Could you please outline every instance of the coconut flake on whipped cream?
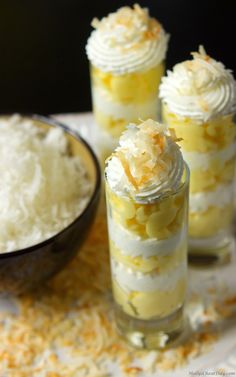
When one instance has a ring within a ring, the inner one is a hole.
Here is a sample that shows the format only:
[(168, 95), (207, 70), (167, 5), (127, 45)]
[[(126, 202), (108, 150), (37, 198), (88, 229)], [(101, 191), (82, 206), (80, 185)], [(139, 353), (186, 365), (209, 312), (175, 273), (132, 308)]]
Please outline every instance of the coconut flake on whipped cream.
[(193, 59), (185, 61), (174, 66), (173, 71), (168, 71), (167, 76), (163, 78), (160, 87), (160, 97), (168, 107), (169, 111), (183, 117), (189, 117), (201, 121), (206, 121), (215, 117), (228, 115), (236, 112), (236, 83), (231, 71), (225, 68), (223, 64), (215, 60), (205, 53), (204, 47), (200, 46), (199, 51), (192, 53)]
[(159, 22), (155, 19), (150, 17), (147, 8), (142, 8), (136, 4), (132, 8), (127, 6), (120, 8), (117, 12), (111, 13), (100, 21), (97, 19), (92, 20), (92, 25), (95, 29), (91, 34), (86, 47), (87, 56), (93, 65), (105, 72), (111, 72), (118, 75), (137, 71), (141, 71), (156, 66), (165, 59), (169, 37), (164, 30)]
[(120, 138), (119, 145), (111, 156), (107, 161), (107, 165), (105, 173), (111, 189), (118, 195), (125, 196), (129, 193), (138, 203), (146, 200), (144, 199), (155, 199), (169, 193), (174, 192), (178, 189), (183, 172), (184, 164), (183, 158), (179, 147), (175, 142), (175, 136), (172, 131), (168, 131), (166, 126), (149, 119), (138, 125), (134, 124), (130, 124)]

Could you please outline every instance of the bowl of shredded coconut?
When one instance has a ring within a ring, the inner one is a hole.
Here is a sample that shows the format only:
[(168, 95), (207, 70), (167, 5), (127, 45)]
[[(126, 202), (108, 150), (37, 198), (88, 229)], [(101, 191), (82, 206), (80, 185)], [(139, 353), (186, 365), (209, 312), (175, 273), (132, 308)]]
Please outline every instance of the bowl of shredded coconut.
[(94, 218), (99, 200), (100, 188), (100, 171), (98, 161), (92, 150), (80, 136), (59, 123), (49, 118), (35, 115), (29, 116), (11, 115), (13, 116), (0, 116), (0, 232), (0, 292), (12, 291), (21, 292), (34, 287), (41, 282), (46, 280), (60, 270), (77, 253), (89, 230)]

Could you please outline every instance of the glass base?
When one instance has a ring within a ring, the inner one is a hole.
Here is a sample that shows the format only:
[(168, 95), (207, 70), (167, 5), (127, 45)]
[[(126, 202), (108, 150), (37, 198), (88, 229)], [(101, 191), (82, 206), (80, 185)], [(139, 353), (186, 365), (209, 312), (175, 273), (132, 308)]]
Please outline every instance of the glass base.
[(201, 267), (204, 266), (208, 267), (209, 266), (221, 265), (228, 264), (231, 260), (232, 251), (234, 242), (232, 236), (227, 234), (220, 234), (214, 237), (198, 239), (190, 238), (189, 241), (189, 250), (188, 255), (190, 264)]
[(185, 325), (185, 321), (183, 313), (183, 306), (167, 317), (159, 319), (143, 320), (132, 317), (122, 311), (117, 305), (115, 309), (116, 322), (119, 334), (123, 337), (133, 346), (140, 349), (161, 349), (168, 348), (178, 343), (183, 336)]

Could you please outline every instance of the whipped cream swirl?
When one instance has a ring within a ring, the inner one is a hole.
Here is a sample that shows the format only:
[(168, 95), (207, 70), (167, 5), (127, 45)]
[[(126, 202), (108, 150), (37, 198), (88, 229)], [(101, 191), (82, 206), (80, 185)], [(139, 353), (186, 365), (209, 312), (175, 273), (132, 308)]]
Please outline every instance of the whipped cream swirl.
[(173, 71), (167, 71), (167, 77), (163, 78), (160, 87), (160, 97), (167, 106), (170, 111), (180, 116), (193, 118), (202, 121), (206, 121), (215, 117), (228, 115), (236, 112), (236, 83), (230, 70), (226, 69), (222, 63), (218, 62), (207, 55), (203, 47), (201, 45), (198, 53), (193, 53), (193, 60), (185, 61), (174, 66)]
[(135, 201), (140, 203), (151, 202), (172, 192), (176, 192), (180, 186), (182, 176), (184, 167), (184, 161), (178, 145), (175, 142), (175, 136), (170, 134), (165, 126), (150, 119), (138, 125), (130, 124), (120, 138), (119, 145), (108, 160), (105, 172), (110, 188), (120, 196), (131, 196)]
[(142, 71), (157, 65), (165, 59), (169, 37), (156, 19), (150, 18), (147, 8), (142, 8), (136, 4), (133, 8), (127, 7), (120, 8), (117, 12), (109, 14), (100, 21), (96, 19), (91, 24), (96, 28), (91, 34), (86, 47), (86, 51), (89, 59), (93, 65), (105, 72), (111, 72), (118, 75), (138, 71)]

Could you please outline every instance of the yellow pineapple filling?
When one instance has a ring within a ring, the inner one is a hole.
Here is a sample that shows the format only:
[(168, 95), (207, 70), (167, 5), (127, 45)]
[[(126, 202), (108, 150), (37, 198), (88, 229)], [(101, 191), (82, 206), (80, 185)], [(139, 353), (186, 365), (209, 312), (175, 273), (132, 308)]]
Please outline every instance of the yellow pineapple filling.
[(232, 220), (233, 212), (233, 208), (232, 203), (222, 208), (210, 206), (206, 211), (202, 212), (190, 212), (189, 219), (189, 233), (191, 237), (198, 238), (210, 237), (215, 235), (221, 230), (227, 229)]
[(133, 234), (139, 236), (144, 239), (151, 238), (164, 239), (168, 238), (178, 231), (182, 226), (187, 209), (187, 205), (186, 201), (185, 192), (180, 192), (157, 202), (152, 204), (144, 204), (136, 203), (133, 199), (117, 196), (108, 186), (107, 191), (107, 195), (109, 207), (112, 209), (112, 217), (115, 222)]
[[(127, 124), (127, 120), (124, 118), (122, 118), (122, 113), (120, 118), (116, 118), (111, 115), (106, 114), (95, 106), (94, 109), (94, 116), (97, 124), (108, 133), (113, 137), (115, 138), (119, 137), (124, 130)], [(137, 121), (137, 119), (132, 119), (134, 120), (130, 120), (133, 122)]]
[(207, 170), (197, 169), (192, 169), (191, 172), (190, 193), (205, 192), (212, 191), (216, 190), (219, 185), (226, 185), (231, 182), (234, 175), (235, 165), (235, 157), (223, 163), (219, 161), (211, 161)]
[(162, 111), (163, 121), (170, 127), (175, 129), (177, 137), (182, 139), (179, 143), (184, 151), (198, 152), (205, 153), (219, 150), (225, 148), (231, 144), (236, 137), (236, 129), (233, 117), (233, 115), (230, 115), (210, 120), (201, 124), (199, 121), (188, 118), (180, 117), (170, 112), (167, 106), (163, 105)]
[(122, 307), (123, 311), (133, 317), (144, 319), (151, 319), (155, 317), (163, 317), (167, 316), (178, 308), (181, 307), (184, 301), (186, 293), (186, 279), (182, 277), (177, 283), (173, 290), (159, 290), (148, 292), (142, 292), (136, 291), (128, 292), (121, 288), (119, 284), (113, 279), (112, 281), (113, 289), (113, 294), (116, 302)]
[[(152, 68), (145, 71), (135, 72), (125, 74), (121, 75), (115, 75), (111, 73), (102, 71), (98, 68), (94, 66), (91, 66), (91, 70), (92, 86), (97, 87), (105, 91), (106, 95), (110, 101), (116, 102), (125, 105), (132, 104), (136, 105), (147, 102), (151, 100), (156, 97), (161, 79), (164, 73), (164, 63), (161, 63), (156, 66)], [(137, 113), (137, 121), (139, 116)], [(138, 114), (138, 107), (137, 112)]]

